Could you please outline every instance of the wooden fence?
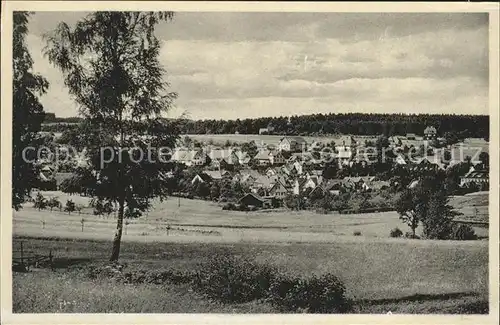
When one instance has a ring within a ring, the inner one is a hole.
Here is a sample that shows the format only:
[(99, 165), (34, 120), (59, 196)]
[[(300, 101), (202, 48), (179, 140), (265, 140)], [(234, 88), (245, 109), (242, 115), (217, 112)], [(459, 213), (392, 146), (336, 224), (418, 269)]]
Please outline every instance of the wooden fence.
[(27, 272), (32, 267), (49, 266), (51, 269), (53, 265), (53, 256), (51, 248), (48, 255), (38, 254), (34, 251), (26, 250), (24, 247), (23, 242), (20, 242), (20, 250), (12, 250), (12, 267), (13, 271)]

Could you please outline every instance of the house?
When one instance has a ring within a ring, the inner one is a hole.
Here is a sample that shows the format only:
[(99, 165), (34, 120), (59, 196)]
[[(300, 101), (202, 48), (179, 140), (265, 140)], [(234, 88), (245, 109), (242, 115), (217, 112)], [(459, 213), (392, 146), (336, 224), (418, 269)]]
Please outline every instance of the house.
[(385, 189), (390, 187), (390, 182), (386, 181), (375, 181), (365, 184), (365, 188), (368, 190), (380, 190)]
[(211, 171), (207, 170), (202, 172), (195, 175), (190, 183), (194, 184), (198, 182), (211, 183), (214, 181), (219, 181), (223, 179), (223, 174), (219, 171)]
[(303, 151), (307, 150), (307, 143), (305, 139), (304, 138), (295, 136), (296, 137), (288, 137), (288, 136), (281, 139), (278, 145), (278, 150), (281, 151), (294, 152)]
[(485, 186), (487, 187), (489, 183), (489, 175), (488, 171), (484, 170), (477, 170), (473, 167), (472, 166), (468, 173), (461, 177), (460, 178), (460, 186), (462, 187), (466, 186), (471, 183), (473, 183), (481, 187)]
[(278, 165), (282, 165), (287, 161), (284, 157), (281, 152), (274, 152), (270, 150), (266, 149), (259, 151), (255, 157), (253, 158), (257, 163), (257, 165), (261, 166)]
[(388, 138), (390, 144), (395, 147), (399, 147), (402, 146), (403, 143), (401, 138), (398, 136), (392, 136)]
[(408, 140), (416, 140), (416, 134), (412, 133), (407, 133), (406, 138)]
[(319, 185), (320, 184), (321, 184), (323, 179), (322, 176), (310, 175), (312, 176), (306, 176), (305, 182), (304, 182), (303, 187), (304, 191), (306, 189), (313, 189)]
[(279, 170), (280, 174), (290, 176), (292, 172), (292, 168), (289, 166), (283, 165), (285, 166), (282, 166)]
[(212, 178), (207, 174), (203, 172), (203, 173), (196, 174), (191, 181), (192, 184), (201, 183), (206, 183), (208, 184), (212, 182)]
[(274, 168), (270, 167), (266, 170), (265, 174), (269, 177), (273, 177), (278, 175), (278, 171)]
[(171, 160), (176, 162), (183, 163), (187, 166), (201, 166), (206, 164), (208, 158), (205, 152), (201, 149), (197, 150), (191, 150), (179, 149), (174, 152), (171, 158)]
[(46, 165), (40, 169), (40, 179), (43, 181), (48, 181), (53, 178), (54, 178), (55, 174), (56, 174), (54, 166)]
[(234, 165), (225, 160), (227, 159), (223, 159), (219, 160), (213, 160), (210, 162), (210, 166), (212, 169), (223, 170), (230, 168), (230, 166), (232, 166)]
[(253, 184), (261, 175), (258, 171), (251, 169), (246, 169), (241, 171), (233, 177), (233, 181), (234, 181), (249, 185)]
[(345, 177), (342, 181), (343, 185), (345, 188), (349, 188), (355, 190), (368, 190), (368, 185), (366, 184), (372, 180), (370, 177)]
[(355, 161), (358, 162), (362, 163), (365, 165), (369, 165), (378, 162), (378, 153), (372, 148), (361, 148), (356, 154)]
[(265, 175), (260, 175), (259, 177), (255, 179), (251, 186), (250, 186), (253, 191), (257, 193), (258, 189), (263, 189), (267, 192), (273, 185), (276, 180), (276, 177), (269, 177)]
[(272, 159), (271, 160), (272, 165), (282, 165), (286, 163), (286, 159), (280, 151), (271, 151), (270, 156), (271, 154)]
[(304, 169), (303, 168), (303, 163), (298, 161), (295, 161), (293, 164), (289, 165), (288, 169), (293, 173), (297, 173), (295, 174), (299, 175), (303, 174)]
[(426, 157), (419, 158), (416, 163), (413, 167), (414, 170), (424, 170), (441, 169), (443, 170), (447, 168), (446, 167), (441, 161), (441, 159), (436, 156), (424, 156)]
[(225, 161), (226, 164), (232, 165), (238, 162), (239, 160), (238, 156), (237, 156), (235, 151), (232, 149), (211, 149), (208, 154), (208, 156), (212, 162), (219, 161), (217, 162)]
[(234, 153), (237, 159), (239, 165), (246, 166), (247, 166), (251, 159), (251, 157), (247, 154), (249, 153), (239, 150), (238, 150), (234, 152)]
[(433, 126), (429, 126), (425, 128), (424, 133), (424, 139), (427, 140), (432, 140), (437, 138), (437, 131), (435, 127)]
[(68, 179), (72, 178), (75, 174), (73, 173), (64, 173), (56, 172), (53, 178), (55, 181), (57, 190), (60, 190), (60, 187), (63, 182)]
[(405, 155), (399, 154), (397, 155), (396, 156), (394, 160), (395, 164), (400, 165), (407, 165), (407, 159), (403, 156)]
[(272, 165), (272, 160), (271, 151), (267, 150), (260, 150), (253, 159), (255, 161), (258, 166), (267, 166)]
[(270, 134), (274, 131), (274, 127), (273, 127), (270, 122), (266, 128), (260, 128), (259, 130), (259, 134), (262, 135)]
[(278, 199), (284, 199), (291, 192), (288, 185), (285, 183), (283, 179), (278, 178), (274, 184), (269, 191), (269, 194), (274, 197)]
[(289, 159), (288, 158), (288, 162), (303, 161), (313, 161), (314, 159), (314, 157), (312, 153), (310, 152), (295, 152), (297, 153), (292, 153)]
[(352, 153), (350, 148), (348, 147), (341, 147), (337, 148), (338, 152), (336, 156), (339, 162), (339, 165), (343, 166), (347, 165), (352, 156)]
[(312, 196), (321, 193), (321, 195), (326, 195), (327, 193), (329, 194), (338, 195), (342, 186), (342, 180), (334, 179), (323, 179), (321, 183), (317, 186), (310, 192), (309, 196)]
[(341, 136), (339, 140), (336, 141), (336, 148), (340, 147), (346, 149), (354, 147), (356, 145), (356, 141), (352, 136), (348, 135), (346, 136)]
[(306, 179), (302, 177), (301, 177), (293, 180), (292, 185), (292, 193), (296, 195), (298, 195), (304, 191), (304, 185), (306, 181)]
[(419, 180), (413, 180), (408, 186), (409, 189), (412, 189), (417, 187), (420, 182)]
[(262, 197), (257, 194), (253, 193), (248, 193), (243, 196), (243, 197), (239, 199), (238, 203), (242, 205), (248, 206), (252, 206), (262, 208), (270, 208), (271, 206), (271, 199)]
[(326, 145), (322, 142), (318, 141), (313, 141), (310, 146), (309, 145), (308, 151), (314, 151), (323, 149), (325, 146)]

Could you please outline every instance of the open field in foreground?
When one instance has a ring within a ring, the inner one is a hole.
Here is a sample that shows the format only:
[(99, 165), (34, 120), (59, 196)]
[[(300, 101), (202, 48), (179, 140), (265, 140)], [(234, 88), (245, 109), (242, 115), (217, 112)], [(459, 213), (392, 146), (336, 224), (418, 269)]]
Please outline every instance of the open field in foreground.
[[(277, 267), (287, 274), (301, 276), (331, 272), (339, 277), (346, 286), (348, 296), (354, 299), (357, 313), (487, 313), (488, 289), (488, 241), (441, 241), (389, 238), (389, 230), (397, 226), (405, 232), (409, 230), (399, 219), (396, 212), (345, 215), (333, 214), (323, 215), (308, 211), (295, 212), (283, 210), (248, 212), (224, 211), (215, 203), (205, 201), (171, 198), (155, 206), (146, 216), (131, 221), (125, 227), (121, 252), (121, 261), (127, 264), (126, 270), (160, 270), (191, 271), (218, 252), (250, 258), (256, 262)], [(80, 266), (104, 265), (108, 261), (116, 219), (93, 216), (87, 207), (81, 215), (54, 211), (37, 211), (28, 204), (20, 211), (14, 213), (13, 226), (14, 239), (13, 250), (19, 250), (21, 240), (25, 250), (45, 254), (51, 250), (56, 258), (54, 271), (45, 269), (30, 273), (13, 273), (14, 312), (146, 312), (173, 313), (177, 312), (262, 313), (276, 312), (270, 305), (261, 301), (239, 304), (221, 304), (208, 299), (192, 289), (188, 284), (119, 284), (110, 279), (91, 280)], [(487, 192), (473, 196), (454, 197), (449, 202), (459, 210), (477, 207), (487, 212)], [(68, 198), (87, 206), (88, 198), (55, 192), (44, 192), (45, 197), (58, 196), (63, 203)], [(478, 235), (487, 237), (488, 228), (475, 228)], [(353, 236), (354, 231), (362, 232), (360, 236)]]
[[(218, 251), (252, 258), (258, 262), (273, 265), (291, 274), (320, 274), (331, 271), (345, 283), (349, 296), (356, 301), (356, 313), (457, 313), (486, 312), (488, 291), (488, 244), (484, 241), (444, 243), (430, 240), (429, 245), (412, 245), (402, 239), (399, 243), (364, 242), (350, 243), (298, 243), (294, 244), (234, 243), (230, 244), (216, 243), (167, 243), (155, 242), (147, 243), (123, 242), (121, 262), (126, 264), (129, 270), (139, 269), (156, 270), (164, 269), (191, 270)], [(109, 280), (89, 280), (77, 266), (82, 266), (103, 263), (107, 261), (111, 246), (109, 241), (39, 239), (16, 237), (13, 244), (16, 248), (22, 239), (25, 249), (43, 253), (52, 248), (55, 258), (55, 271), (42, 270), (30, 273), (14, 273), (13, 286), (14, 312), (215, 312), (268, 313), (274, 311), (266, 303), (255, 301), (243, 304), (221, 304), (210, 301), (193, 291), (186, 285), (173, 285), (161, 286), (148, 284), (134, 285), (116, 284)]]

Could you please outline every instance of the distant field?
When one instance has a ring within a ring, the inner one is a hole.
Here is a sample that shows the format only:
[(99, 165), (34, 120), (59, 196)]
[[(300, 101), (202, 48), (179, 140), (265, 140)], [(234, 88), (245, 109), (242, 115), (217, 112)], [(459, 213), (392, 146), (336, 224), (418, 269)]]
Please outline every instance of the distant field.
[[(206, 142), (211, 140), (217, 143), (224, 144), (228, 140), (232, 142), (242, 143), (247, 142), (254, 141), (258, 144), (262, 143), (265, 144), (272, 144), (277, 145), (284, 136), (282, 135), (277, 135), (239, 134), (219, 134), (207, 135), (189, 134), (188, 136), (193, 139)], [(341, 138), (340, 134), (339, 136), (319, 136), (315, 137), (309, 136), (302, 136), (310, 145), (313, 141), (328, 142), (335, 141), (339, 144), (341, 143), (339, 141)], [(354, 139), (364, 143), (365, 140), (373, 140), (377, 138), (377, 136), (353, 136)]]
[(471, 193), (464, 196), (455, 196), (450, 198), (450, 203), (455, 209), (464, 215), (456, 218), (462, 220), (467, 220), (479, 222), (489, 222), (489, 192), (477, 192), (475, 193)]
[[(253, 212), (225, 211), (216, 203), (208, 201), (181, 199), (172, 197), (163, 202), (154, 202), (152, 210), (139, 219), (129, 221), (124, 239), (136, 241), (149, 241), (153, 240), (186, 242), (190, 241), (215, 242), (259, 241), (268, 242), (324, 242), (360, 240), (388, 240), (389, 231), (397, 226), (405, 232), (410, 230), (400, 219), (396, 212), (387, 212), (343, 215), (339, 214), (318, 214), (313, 211), (290, 211), (285, 209)], [(113, 233), (116, 226), (113, 213), (109, 218), (93, 216), (91, 208), (84, 208), (82, 214), (74, 213), (70, 215), (64, 212), (46, 210), (39, 211), (33, 208), (31, 204), (26, 204), (25, 208), (18, 212), (14, 212), (13, 227), (14, 234), (54, 236), (68, 236), (72, 238), (108, 239)], [(465, 214), (459, 219), (486, 221), (488, 213), (487, 206), (488, 195), (483, 193), (478, 195), (452, 198), (450, 203)], [(57, 196), (63, 205), (68, 198), (84, 206), (89, 206), (89, 198), (57, 192), (42, 192), (47, 197)], [(483, 238), (488, 236), (488, 228), (475, 227), (476, 233)], [(352, 236), (355, 231), (361, 232), (362, 236), (358, 237)], [(81, 231), (81, 221), (84, 217), (84, 232)], [(477, 205), (478, 213), (472, 210), (472, 205)], [(167, 235), (167, 227), (176, 228), (169, 230)], [(420, 226), (416, 232), (422, 231)], [(41, 227), (45, 221), (45, 228)]]

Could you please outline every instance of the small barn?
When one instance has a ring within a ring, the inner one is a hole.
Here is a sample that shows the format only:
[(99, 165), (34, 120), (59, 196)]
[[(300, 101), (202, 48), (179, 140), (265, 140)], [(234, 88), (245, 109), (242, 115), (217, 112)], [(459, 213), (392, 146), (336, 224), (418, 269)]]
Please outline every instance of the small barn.
[(257, 194), (253, 193), (248, 193), (242, 197), (238, 202), (239, 204), (247, 206), (252, 206), (260, 208), (270, 208), (271, 206), (271, 202), (269, 199), (265, 198), (262, 197)]

